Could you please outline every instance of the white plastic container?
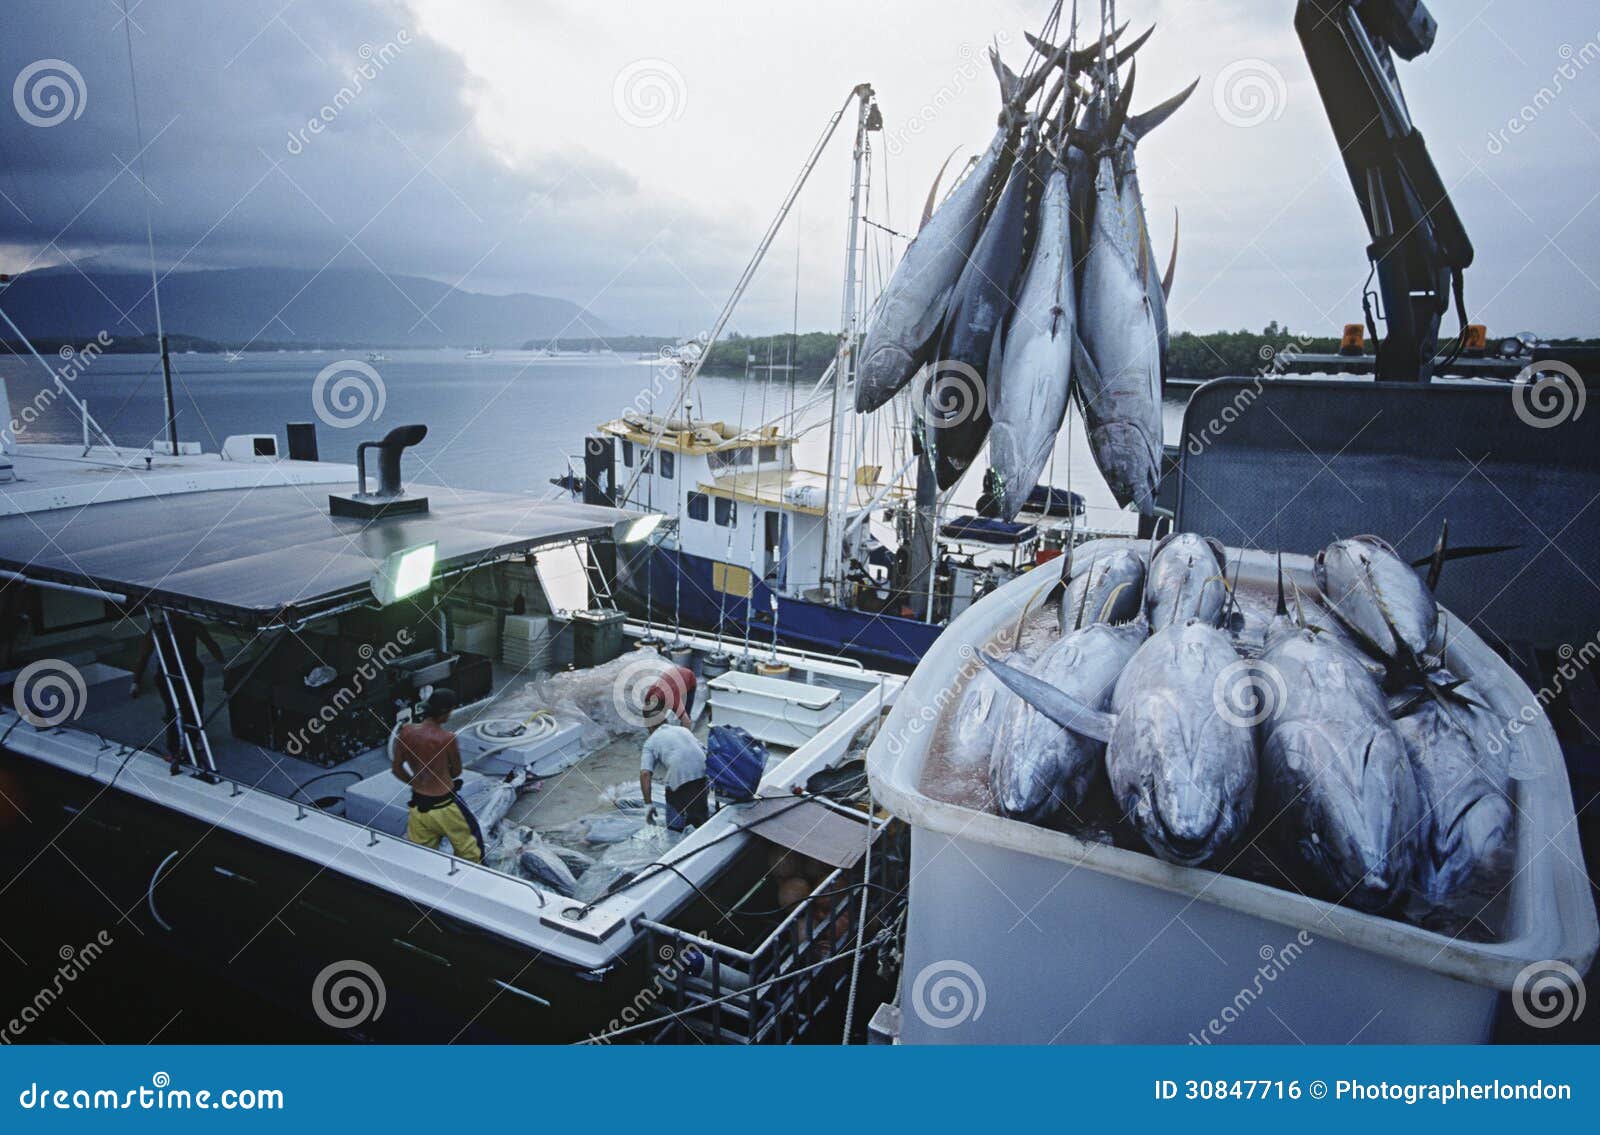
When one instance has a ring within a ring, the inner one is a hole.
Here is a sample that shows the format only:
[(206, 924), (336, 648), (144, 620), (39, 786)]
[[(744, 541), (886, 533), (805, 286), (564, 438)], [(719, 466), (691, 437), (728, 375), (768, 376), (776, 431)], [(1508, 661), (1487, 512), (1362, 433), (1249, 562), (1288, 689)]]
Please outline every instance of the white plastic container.
[(741, 726), (759, 741), (796, 748), (838, 716), (842, 709), (838, 690), (774, 677), (730, 671), (708, 682), (712, 719), (715, 724)]
[[(1514, 874), (1488, 918), (1500, 930), (1495, 942), (1468, 941), (1213, 871), (1175, 866), (1143, 853), (1106, 845), (933, 798), (922, 790), (930, 746), (980, 664), (975, 651), (1013, 629), (1043, 602), (1059, 575), (1049, 568), (1020, 577), (981, 600), (950, 626), (917, 668), (868, 754), (869, 776), (877, 800), (912, 826), (911, 888), (901, 995), (901, 1041), (909, 1043), (1306, 1043), (1481, 1042), (1491, 1035), (1499, 994), (1560, 964), (1586, 971), (1600, 935), (1575, 827), (1567, 774), (1553, 731), (1542, 712), (1516, 738), (1523, 762), (1543, 773), (1512, 785), (1518, 812)], [(1538, 701), (1509, 667), (1460, 621), (1451, 617), (1447, 663), (1457, 675), (1469, 676), (1497, 719), (1508, 720)], [(1245, 553), (1245, 584), (1268, 585), (1275, 567), (1265, 554)], [(1285, 557), (1285, 571), (1304, 590), (1315, 590), (1307, 557)]]

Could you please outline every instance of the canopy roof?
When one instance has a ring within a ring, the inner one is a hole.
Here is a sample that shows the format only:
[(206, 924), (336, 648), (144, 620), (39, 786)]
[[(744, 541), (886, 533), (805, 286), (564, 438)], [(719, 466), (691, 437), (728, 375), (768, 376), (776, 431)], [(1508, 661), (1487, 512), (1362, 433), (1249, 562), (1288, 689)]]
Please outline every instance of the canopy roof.
[(171, 494), (0, 517), (0, 568), (34, 580), (88, 587), (123, 596), (131, 606), (147, 603), (232, 622), (257, 625), (296, 620), (360, 596), (388, 554), (412, 546), (437, 542), (437, 574), (547, 546), (590, 538), (611, 539), (616, 523), (635, 514), (609, 508), (541, 500), (519, 495), (411, 486), (411, 494), (429, 496), (432, 511), (365, 520), (330, 516), (325, 492), (293, 485)]

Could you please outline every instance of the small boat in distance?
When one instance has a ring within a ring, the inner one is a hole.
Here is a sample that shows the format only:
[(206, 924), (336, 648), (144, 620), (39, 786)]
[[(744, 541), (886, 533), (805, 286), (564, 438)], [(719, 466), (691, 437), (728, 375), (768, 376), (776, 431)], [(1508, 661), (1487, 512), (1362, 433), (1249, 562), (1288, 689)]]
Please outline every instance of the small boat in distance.
[(380, 351), (372, 351), (367, 353), (365, 360), (368, 364), (372, 364), (385, 363), (390, 361), (390, 357), (386, 354)]
[(493, 349), (483, 346), (477, 346), (467, 351), (465, 357), (468, 359), (488, 358), (493, 356)]

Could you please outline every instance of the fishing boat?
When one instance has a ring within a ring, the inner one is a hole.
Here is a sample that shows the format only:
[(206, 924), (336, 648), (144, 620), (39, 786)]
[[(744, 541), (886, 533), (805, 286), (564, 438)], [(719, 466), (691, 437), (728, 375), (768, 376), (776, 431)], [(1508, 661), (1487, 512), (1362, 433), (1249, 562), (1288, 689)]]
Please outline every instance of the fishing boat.
[[(107, 925), (107, 902), (116, 908), (113, 932), (338, 1036), (417, 1040), (647, 1039), (662, 1027), (688, 1028), (663, 1006), (640, 1017), (639, 990), (664, 988), (662, 944), (682, 938), (699, 958), (718, 957), (716, 997), (743, 971), (742, 1001), (716, 1017), (721, 1039), (792, 1039), (839, 1008), (840, 967), (807, 981), (762, 985), (759, 974), (801, 968), (840, 949), (832, 915), (812, 934), (807, 914), (777, 901), (774, 854), (815, 865), (819, 893), (858, 878), (881, 825), (851, 803), (864, 778), (838, 785), (901, 684), (846, 660), (761, 647), (748, 653), (689, 633), (659, 644), (612, 606), (598, 563), (628, 553), (661, 518), (624, 510), (401, 483), (403, 452), (427, 432), (414, 425), (358, 446), (354, 465), (317, 460), (305, 431), (227, 437), (217, 454), (117, 446), (78, 404), (93, 446), (8, 442), (0, 501), (0, 846), (8, 909), (50, 909), (50, 920), (8, 919), (8, 938), (33, 940), (26, 921), (54, 942)], [(644, 690), (675, 665), (699, 672), (695, 728), (736, 723), (765, 746), (766, 770), (753, 794), (721, 794), (711, 819), (679, 840), (620, 805), (617, 785), (637, 784)], [(461, 793), (483, 819), (490, 856), (480, 864), (405, 839), (406, 787), (389, 772), (392, 731), (432, 690), (454, 691), (464, 768)], [(217, 643), (223, 664), (198, 673), (184, 638)], [(679, 1011), (693, 991), (687, 961), (670, 974)], [(362, 1011), (327, 991), (349, 980), (361, 984)], [(154, 692), (134, 697), (144, 643)], [(49, 979), (22, 965), (9, 975), (30, 988)], [(881, 849), (874, 876), (894, 893)], [(525, 853), (496, 861), (496, 839)], [(804, 993), (812, 1014), (780, 1007)]]
[(371, 351), (366, 354), (365, 361), (369, 364), (376, 364), (390, 361), (389, 356), (381, 351)]
[[(653, 359), (660, 372), (656, 386), (677, 390), (669, 412), (654, 413), (648, 401), (600, 426), (554, 484), (577, 500), (663, 514), (672, 520), (634, 557), (619, 564), (617, 596), (643, 618), (671, 626), (692, 625), (726, 638), (843, 653), (875, 666), (904, 670), (916, 665), (949, 621), (982, 595), (1091, 534), (1080, 518), (1081, 499), (1041, 485), (1031, 504), (1037, 511), (1013, 521), (956, 508), (937, 488), (913, 441), (917, 408), (904, 400), (875, 416), (857, 415), (849, 404), (862, 328), (870, 314), (866, 293), (868, 165), (882, 119), (872, 86), (862, 83), (831, 118), (709, 334), (665, 349)], [(855, 127), (839, 348), (833, 361), (802, 403), (748, 424), (709, 420), (692, 414), (694, 382), (828, 142), (853, 108)], [(826, 457), (809, 468), (799, 451), (801, 437), (815, 428), (827, 431)]]
[(468, 350), (464, 357), (468, 359), (481, 359), (493, 357), (494, 352), (491, 348), (484, 346), (478, 346)]

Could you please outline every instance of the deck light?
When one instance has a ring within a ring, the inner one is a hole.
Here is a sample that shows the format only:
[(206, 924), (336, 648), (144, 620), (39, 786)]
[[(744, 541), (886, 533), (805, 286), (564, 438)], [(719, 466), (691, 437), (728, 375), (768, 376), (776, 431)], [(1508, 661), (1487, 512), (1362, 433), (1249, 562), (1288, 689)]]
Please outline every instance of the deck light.
[(618, 523), (616, 530), (616, 541), (621, 544), (626, 544), (640, 542), (652, 535), (665, 519), (664, 513), (647, 513)]
[(431, 542), (391, 552), (371, 581), (372, 591), (380, 605), (388, 605), (412, 595), (426, 588), (431, 582), (437, 555), (437, 543)]

